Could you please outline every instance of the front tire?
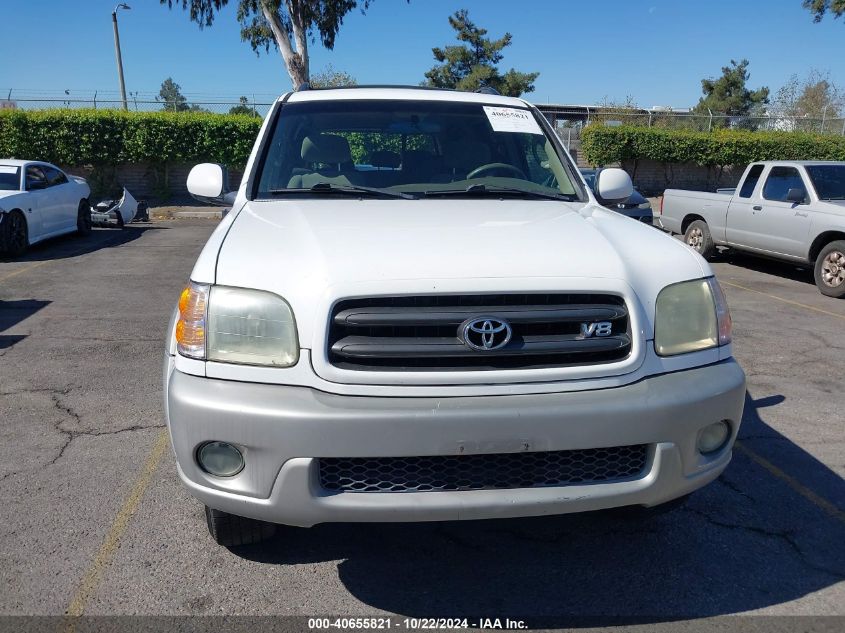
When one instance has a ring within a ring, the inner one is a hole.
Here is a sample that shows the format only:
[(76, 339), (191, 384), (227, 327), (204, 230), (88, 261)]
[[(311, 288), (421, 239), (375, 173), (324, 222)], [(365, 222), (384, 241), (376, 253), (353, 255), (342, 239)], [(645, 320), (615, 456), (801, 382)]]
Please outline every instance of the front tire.
[(19, 210), (14, 210), (6, 215), (0, 227), (0, 251), (12, 257), (17, 257), (23, 255), (26, 251), (29, 245), (28, 236), (28, 228), (25, 216)]
[(78, 209), (77, 226), (77, 231), (79, 235), (84, 236), (90, 234), (92, 230), (92, 223), (91, 208), (89, 202), (84, 199), (80, 201)]
[(814, 268), (815, 283), (822, 294), (836, 298), (845, 298), (845, 240), (837, 240), (824, 247), (817, 257)]
[(695, 220), (688, 226), (684, 235), (684, 240), (686, 244), (695, 250), (707, 260), (711, 259), (716, 254), (716, 247), (706, 222), (702, 220)]
[(219, 545), (230, 547), (255, 544), (267, 540), (275, 534), (277, 525), (231, 514), (205, 506), (205, 511), (208, 529), (211, 536)]

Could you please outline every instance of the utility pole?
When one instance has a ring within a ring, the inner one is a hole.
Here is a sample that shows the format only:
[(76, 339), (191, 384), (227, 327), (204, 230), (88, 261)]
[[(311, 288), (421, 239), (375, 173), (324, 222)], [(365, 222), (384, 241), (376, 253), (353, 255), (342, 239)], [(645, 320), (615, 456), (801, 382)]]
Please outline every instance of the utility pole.
[(115, 8), (112, 15), (115, 49), (119, 80), (123, 110), (127, 112), (128, 106), (125, 85), (121, 52), (118, 28), (117, 15), (118, 10), (123, 9), (128, 10), (132, 8), (124, 3), (120, 3)]

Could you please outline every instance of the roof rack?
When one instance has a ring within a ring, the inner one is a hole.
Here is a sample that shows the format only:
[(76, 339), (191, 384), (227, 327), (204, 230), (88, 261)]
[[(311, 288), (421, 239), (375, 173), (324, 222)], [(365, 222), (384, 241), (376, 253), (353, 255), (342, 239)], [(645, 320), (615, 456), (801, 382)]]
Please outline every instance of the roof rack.
[[(353, 85), (326, 87), (317, 87), (308, 85), (308, 90), (354, 89), (398, 89), (419, 90), (440, 91), (463, 92), (469, 92), (450, 88), (442, 88), (430, 86), (391, 84), (357, 84)], [(492, 92), (485, 93), (498, 95), (498, 92), (491, 88)], [(480, 88), (477, 92), (483, 92)], [(301, 86), (298, 90), (303, 90)]]
[(482, 85), (474, 92), (484, 94), (501, 96), (501, 93), (493, 87), (486, 85)]

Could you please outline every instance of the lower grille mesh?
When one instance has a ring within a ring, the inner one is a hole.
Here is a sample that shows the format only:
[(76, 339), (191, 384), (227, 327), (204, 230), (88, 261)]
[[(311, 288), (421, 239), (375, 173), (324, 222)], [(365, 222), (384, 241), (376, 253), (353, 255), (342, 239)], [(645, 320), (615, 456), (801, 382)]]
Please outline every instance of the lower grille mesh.
[(451, 456), (392, 457), (382, 458), (320, 458), (319, 463), (320, 482), (323, 488), (330, 491), (355, 492), (404, 492), (449, 491), (543, 487), (602, 482), (635, 477), (645, 469), (647, 454), (647, 445), (629, 446), (563, 451)]

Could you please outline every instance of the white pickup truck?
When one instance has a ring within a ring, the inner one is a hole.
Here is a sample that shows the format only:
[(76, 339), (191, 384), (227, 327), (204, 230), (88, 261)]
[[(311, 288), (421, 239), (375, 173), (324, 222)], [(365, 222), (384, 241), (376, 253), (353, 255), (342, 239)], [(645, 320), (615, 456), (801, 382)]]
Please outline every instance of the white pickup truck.
[(706, 258), (714, 256), (717, 246), (725, 246), (763, 256), (806, 264), (814, 267), (815, 281), (820, 291), (826, 295), (839, 298), (845, 297), (845, 162), (805, 161), (772, 161), (753, 163), (747, 167), (737, 189), (721, 189), (716, 193), (669, 189), (664, 193), (658, 222), (668, 232), (685, 235), (685, 242)]
[[(348, 89), (302, 90), (282, 96), (268, 113), (237, 192), (228, 194), (220, 165), (200, 164), (189, 173), (188, 190), (196, 197), (232, 206), (201, 252), (176, 308), (166, 343), (164, 387), (167, 418), (180, 478), (205, 507), (209, 531), (218, 543), (231, 546), (259, 541), (281, 524), (304, 526), (336, 521), (428, 521), (546, 515), (627, 506), (651, 507), (676, 501), (716, 478), (728, 464), (742, 416), (746, 378), (731, 354), (731, 320), (721, 291), (707, 262), (680, 242), (600, 206), (541, 112), (523, 100), (483, 93), (358, 87)], [(631, 179), (620, 169), (605, 169), (597, 177), (596, 190), (605, 201), (619, 202), (632, 195)]]

